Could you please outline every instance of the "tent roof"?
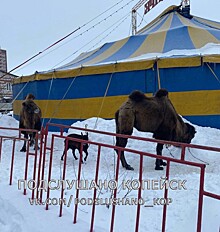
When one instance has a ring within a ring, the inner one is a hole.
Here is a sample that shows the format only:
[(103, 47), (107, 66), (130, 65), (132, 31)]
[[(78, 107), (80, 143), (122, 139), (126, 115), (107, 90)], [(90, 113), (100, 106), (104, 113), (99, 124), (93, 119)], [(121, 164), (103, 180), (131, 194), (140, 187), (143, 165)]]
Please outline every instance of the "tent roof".
[(185, 17), (179, 6), (172, 6), (167, 9), (150, 23), (139, 31), (136, 35), (128, 37), (118, 41), (107, 43), (100, 47), (92, 51), (83, 53), (71, 62), (56, 69), (43, 72), (37, 72), (33, 75), (21, 77), (15, 80), (14, 83), (18, 83), (36, 80), (44, 80), (54, 78), (62, 78), (87, 75), (120, 72), (135, 70), (145, 70), (153, 67), (156, 61), (159, 68), (184, 67), (199, 66), (204, 62), (211, 62), (220, 63), (220, 23), (194, 16), (189, 15)]
[[(118, 41), (107, 43), (100, 47), (90, 52), (83, 53), (75, 59), (67, 64), (60, 67), (56, 70), (64, 70), (71, 69), (82, 66), (89, 66), (105, 64), (114, 63), (129, 59), (136, 59), (146, 54), (160, 53), (164, 54), (173, 50), (182, 50), (182, 54), (185, 55), (185, 50), (198, 49), (203, 47), (208, 43), (220, 43), (220, 23), (201, 18), (195, 16), (187, 17), (183, 16), (179, 7), (175, 6), (171, 6), (149, 24), (139, 31), (136, 35), (128, 37)], [(181, 55), (179, 51), (177, 55)]]

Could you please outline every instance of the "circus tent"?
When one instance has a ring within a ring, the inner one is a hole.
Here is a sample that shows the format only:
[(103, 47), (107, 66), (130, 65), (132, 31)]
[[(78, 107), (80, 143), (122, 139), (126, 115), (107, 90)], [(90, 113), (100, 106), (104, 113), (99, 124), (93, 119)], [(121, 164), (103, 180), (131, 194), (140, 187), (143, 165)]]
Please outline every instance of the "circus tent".
[[(147, 54), (151, 54), (148, 58), (153, 58), (153, 56), (159, 56), (162, 54), (175, 50), (182, 50), (182, 55), (184, 55), (185, 50), (188, 50), (201, 48), (208, 43), (220, 43), (220, 23), (204, 19), (194, 16), (184, 17), (179, 10), (178, 12), (178, 7), (172, 6), (165, 11), (152, 22), (138, 32), (135, 36), (131, 36), (121, 40), (105, 44), (101, 47), (88, 53), (84, 53), (71, 62), (59, 68), (58, 70), (63, 70), (72, 69), (81, 66), (87, 66), (118, 62), (128, 59), (139, 59), (140, 56)], [(153, 53), (160, 53), (158, 54), (152, 54)]]
[(36, 101), (42, 109), (44, 122), (51, 121), (69, 125), (75, 121), (93, 117), (114, 118), (114, 113), (121, 104), (133, 90), (138, 89), (150, 96), (159, 88), (167, 88), (170, 93), (170, 97), (178, 112), (192, 122), (200, 125), (220, 128), (220, 82), (219, 78), (220, 74), (220, 23), (194, 16), (177, 6), (171, 6), (155, 19), (136, 34), (118, 41), (107, 43), (95, 50), (83, 53), (71, 62), (56, 69), (43, 72), (37, 72), (33, 75), (21, 77), (15, 80), (13, 87), (14, 98), (21, 92), (14, 102), (14, 115), (18, 118), (21, 102), (28, 92), (32, 92), (36, 97)]

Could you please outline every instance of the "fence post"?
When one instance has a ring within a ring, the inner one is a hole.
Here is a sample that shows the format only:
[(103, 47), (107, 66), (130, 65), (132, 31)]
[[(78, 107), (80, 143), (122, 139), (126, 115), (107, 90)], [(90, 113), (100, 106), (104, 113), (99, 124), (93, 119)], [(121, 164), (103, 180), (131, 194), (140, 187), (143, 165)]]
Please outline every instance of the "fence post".
[(2, 142), (3, 138), (1, 136), (0, 139), (0, 162), (1, 162), (2, 148)]
[[(81, 143), (80, 152), (80, 156), (78, 168), (78, 178), (77, 178), (80, 183), (81, 173), (82, 162), (83, 156), (82, 158), (83, 154), (83, 143)], [(75, 225), (77, 217), (78, 205), (78, 201), (76, 205), (75, 203), (74, 216), (73, 224), (74, 223)], [(76, 198), (75, 196), (76, 202), (79, 198), (79, 186), (77, 186), (76, 193)]]
[[(29, 154), (30, 144), (28, 140), (27, 142), (27, 148), (26, 155), (25, 170), (25, 174), (24, 179), (27, 183), (28, 169), (28, 164)], [(24, 188), (24, 195), (28, 194), (27, 193), (27, 189)]]
[(204, 186), (205, 170), (205, 164), (202, 168), (201, 166), (200, 179), (199, 194), (198, 208), (198, 212), (197, 227), (197, 232), (201, 232), (202, 220), (202, 212), (203, 202)]
[[(139, 201), (141, 197), (142, 186), (141, 184), (138, 190), (138, 203), (137, 208), (136, 221), (136, 225), (135, 232), (138, 232), (139, 228), (140, 214), (140, 206)], [(143, 163), (143, 156), (144, 155), (140, 154), (140, 159), (139, 174), (139, 182), (142, 183), (142, 179)]]
[[(39, 194), (39, 188), (40, 182), (41, 168), (43, 169), (42, 164), (43, 166), (42, 161), (43, 150), (44, 134), (44, 129), (42, 126), (40, 137), (40, 152), (39, 157), (38, 170), (37, 185), (37, 192), (36, 197), (38, 200)], [(40, 201), (42, 200), (40, 197)]]
[[(62, 180), (65, 180), (66, 172), (66, 168), (67, 154), (67, 150), (69, 142), (68, 137), (65, 141), (64, 161), (63, 168), (63, 173)], [(63, 201), (64, 189), (63, 184), (62, 182), (61, 195), (61, 199), (60, 210), (59, 217), (63, 216), (62, 215)]]
[(14, 162), (15, 150), (15, 140), (16, 142), (15, 138), (13, 141), (12, 156), (11, 163), (10, 178), (10, 183), (8, 184), (12, 185), (12, 181), (13, 171)]
[(52, 165), (53, 157), (54, 141), (54, 135), (52, 135), (51, 148), (50, 156), (49, 167), (48, 176), (48, 180), (47, 185), (48, 183), (47, 193), (47, 197), (46, 210), (48, 210), (49, 206), (48, 201), (50, 193), (49, 182), (50, 184), (51, 179)]
[[(97, 190), (98, 189), (94, 188), (93, 201), (92, 212), (91, 219), (90, 228), (90, 232), (94, 231), (93, 230), (94, 224), (95, 208), (95, 204), (96, 206), (95, 202)], [(101, 147), (99, 144), (98, 148), (98, 152), (97, 159), (96, 168), (95, 181), (97, 185), (98, 177), (99, 167), (100, 161), (100, 157)]]
[[(167, 204), (164, 204), (163, 208), (163, 212), (162, 227), (162, 232), (165, 232), (166, 222), (166, 216), (167, 208)], [(170, 162), (168, 159), (166, 169), (166, 180), (169, 180), (170, 166)], [(164, 199), (168, 200), (167, 199), (168, 195), (168, 189), (166, 185), (165, 186), (164, 195)]]
[[(46, 153), (47, 145), (48, 129), (48, 125), (46, 125), (46, 129), (44, 131), (44, 145), (43, 154), (42, 167), (41, 180), (44, 180), (44, 172), (46, 160)], [(40, 196), (41, 201), (43, 197), (43, 189), (41, 189)]]
[[(120, 157), (122, 150), (120, 150), (122, 149), (118, 150), (118, 155), (117, 159), (116, 170), (115, 179), (116, 183), (118, 183), (119, 167), (120, 161)], [(113, 232), (114, 231), (114, 227), (115, 211), (115, 207), (116, 207), (114, 203), (112, 206), (112, 214), (111, 221), (110, 232)], [(117, 188), (115, 189), (114, 190), (114, 199), (116, 199), (117, 192)]]

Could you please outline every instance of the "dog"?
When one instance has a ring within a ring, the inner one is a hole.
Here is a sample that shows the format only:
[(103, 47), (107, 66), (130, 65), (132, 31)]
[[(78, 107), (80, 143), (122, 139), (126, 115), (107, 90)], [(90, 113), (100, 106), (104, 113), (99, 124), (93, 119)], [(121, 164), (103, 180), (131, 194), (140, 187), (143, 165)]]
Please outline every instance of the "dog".
[[(75, 154), (75, 150), (77, 149), (80, 153), (81, 145), (81, 143), (76, 141), (70, 140), (69, 140), (66, 138), (64, 142), (64, 149), (62, 157), (61, 155), (61, 160), (63, 160), (65, 153), (65, 144), (67, 147), (67, 152), (70, 148), (72, 151), (72, 153), (76, 161), (78, 159)], [(88, 141), (89, 140), (88, 138), (88, 134), (87, 132), (84, 136), (83, 133), (80, 134), (82, 135), (78, 134), (70, 134), (66, 137), (81, 139), (82, 140)], [(86, 161), (88, 156), (88, 143), (86, 143), (82, 145), (83, 147), (83, 151), (86, 155), (84, 159), (84, 161)]]

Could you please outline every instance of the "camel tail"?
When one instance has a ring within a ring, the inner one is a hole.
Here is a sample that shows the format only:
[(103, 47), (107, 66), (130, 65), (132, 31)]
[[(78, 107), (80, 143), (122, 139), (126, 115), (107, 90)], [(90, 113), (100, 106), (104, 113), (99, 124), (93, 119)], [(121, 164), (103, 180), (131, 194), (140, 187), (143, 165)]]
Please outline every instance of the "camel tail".
[(129, 96), (129, 97), (132, 101), (139, 102), (140, 102), (146, 98), (146, 96), (144, 95), (145, 94), (137, 90), (135, 91), (133, 91)]
[(168, 96), (168, 91), (165, 89), (160, 89), (156, 92), (155, 97), (159, 98)]

